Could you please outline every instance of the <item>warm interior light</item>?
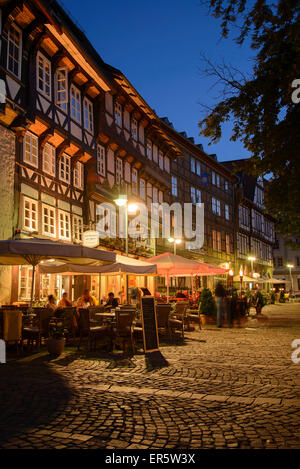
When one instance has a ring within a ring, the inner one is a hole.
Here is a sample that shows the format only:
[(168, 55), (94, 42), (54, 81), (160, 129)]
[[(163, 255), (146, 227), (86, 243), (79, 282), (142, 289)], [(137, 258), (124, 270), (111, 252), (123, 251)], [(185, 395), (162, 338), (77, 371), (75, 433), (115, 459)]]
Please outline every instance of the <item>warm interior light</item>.
[(228, 274), (231, 276), (235, 275), (234, 274), (232, 269), (230, 270), (229, 270)]
[(180, 239), (178, 239), (174, 242), (177, 244), (181, 244), (182, 242), (182, 240)]
[(241, 266), (239, 274), (241, 278), (242, 276), (243, 278), (244, 272), (243, 274), (243, 269)]
[(294, 268), (294, 265), (288, 264), (287, 267), (290, 268)]
[(168, 241), (170, 243), (174, 243), (175, 239), (174, 241), (174, 238), (169, 238)]
[(250, 261), (254, 261), (252, 262), (256, 261), (256, 258), (252, 256), (249, 256), (248, 259)]
[(129, 204), (128, 207), (128, 213), (133, 214), (135, 214), (137, 212), (138, 208), (139, 207), (135, 204)]
[(115, 200), (116, 205), (120, 207), (122, 207), (126, 205), (127, 203), (127, 196), (125, 195), (120, 195), (118, 199)]

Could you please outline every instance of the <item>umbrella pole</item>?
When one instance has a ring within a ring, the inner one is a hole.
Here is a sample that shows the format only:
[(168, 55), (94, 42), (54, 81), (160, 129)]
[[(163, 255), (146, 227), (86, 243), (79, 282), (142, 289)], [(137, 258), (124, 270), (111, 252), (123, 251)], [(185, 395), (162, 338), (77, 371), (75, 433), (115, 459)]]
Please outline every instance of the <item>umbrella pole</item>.
[(30, 312), (32, 310), (33, 300), (35, 284), (36, 267), (36, 264), (35, 264), (31, 267), (33, 267), (32, 273), (32, 277), (31, 292), (30, 308)]
[(169, 275), (166, 276), (167, 288), (167, 303), (169, 303)]

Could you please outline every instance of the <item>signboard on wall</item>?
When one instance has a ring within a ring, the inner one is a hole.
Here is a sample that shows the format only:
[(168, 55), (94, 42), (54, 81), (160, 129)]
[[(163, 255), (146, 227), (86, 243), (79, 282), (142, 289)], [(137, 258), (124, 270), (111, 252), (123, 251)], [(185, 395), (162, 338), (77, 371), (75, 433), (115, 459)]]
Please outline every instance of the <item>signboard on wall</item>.
[(92, 230), (88, 230), (88, 231), (83, 232), (83, 244), (85, 247), (94, 248), (98, 246), (99, 244), (99, 233), (96, 231)]
[(158, 335), (157, 322), (154, 297), (150, 296), (145, 296), (147, 297), (142, 297), (141, 301), (142, 305), (142, 321), (143, 331), (144, 347), (145, 353), (155, 352), (159, 350), (159, 344)]

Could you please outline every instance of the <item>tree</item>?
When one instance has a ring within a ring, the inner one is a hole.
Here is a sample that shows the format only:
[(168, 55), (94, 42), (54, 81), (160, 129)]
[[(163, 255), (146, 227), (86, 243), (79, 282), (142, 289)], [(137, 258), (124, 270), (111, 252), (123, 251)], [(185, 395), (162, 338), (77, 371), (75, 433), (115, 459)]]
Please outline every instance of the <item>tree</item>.
[(222, 135), (222, 124), (232, 118), (233, 123), (232, 140), (241, 139), (252, 156), (245, 164), (245, 170), (250, 174), (268, 176), (266, 199), (266, 208), (278, 219), (278, 230), (285, 236), (299, 236), (300, 230), (300, 95), (300, 0), (280, 0), (273, 2), (266, 0), (222, 0), (209, 0), (207, 3), (213, 16), (222, 20), (221, 26), (223, 38), (228, 38), (230, 28), (238, 26), (239, 34), (234, 40), (239, 44), (243, 44), (246, 39), (250, 40), (251, 47), (256, 53), (252, 76), (246, 77), (230, 66), (213, 64), (205, 58), (206, 72), (217, 79), (224, 87), (220, 102), (213, 108), (208, 110), (199, 124), (201, 135), (210, 138), (212, 142), (217, 142)]

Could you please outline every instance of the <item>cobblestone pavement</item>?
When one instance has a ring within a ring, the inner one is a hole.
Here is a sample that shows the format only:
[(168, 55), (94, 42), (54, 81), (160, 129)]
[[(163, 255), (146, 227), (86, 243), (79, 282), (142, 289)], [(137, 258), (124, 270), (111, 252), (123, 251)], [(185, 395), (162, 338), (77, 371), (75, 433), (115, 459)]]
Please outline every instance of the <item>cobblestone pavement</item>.
[(141, 353), (131, 359), (117, 358), (99, 353), (87, 359), (72, 353), (68, 353), (53, 361), (43, 352), (34, 357), (24, 358), (0, 366), (0, 448), (60, 448), (155, 449), (170, 448), (183, 449), (218, 448), (300, 448), (300, 366), (291, 362), (291, 344), (294, 339), (300, 339), (300, 304), (266, 306), (262, 320), (250, 319), (246, 328), (220, 329), (210, 326), (206, 330), (189, 332), (184, 345), (162, 346), (161, 351), (170, 365), (154, 369)]

